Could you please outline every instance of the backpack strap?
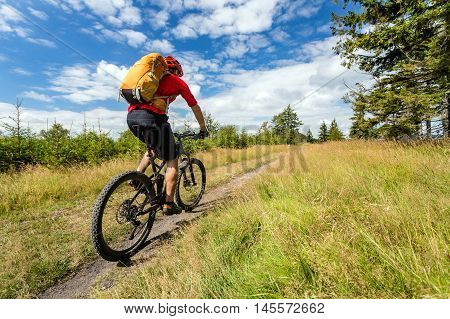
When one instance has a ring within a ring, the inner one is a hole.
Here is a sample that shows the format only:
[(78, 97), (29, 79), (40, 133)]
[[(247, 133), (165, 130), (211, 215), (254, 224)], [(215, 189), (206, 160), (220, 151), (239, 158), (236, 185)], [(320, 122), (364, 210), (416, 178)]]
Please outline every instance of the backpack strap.
[(179, 95), (172, 95), (170, 96), (155, 96), (150, 100), (159, 99), (166, 99), (175, 98)]
[(134, 89), (133, 92), (133, 97), (137, 99), (135, 100), (141, 101), (140, 90), (138, 89)]
[(179, 95), (171, 95), (169, 96), (154, 96), (151, 100), (151, 101), (154, 100), (160, 99), (165, 100), (166, 106), (165, 113), (168, 113), (169, 107), (169, 103), (171, 98), (175, 98)]

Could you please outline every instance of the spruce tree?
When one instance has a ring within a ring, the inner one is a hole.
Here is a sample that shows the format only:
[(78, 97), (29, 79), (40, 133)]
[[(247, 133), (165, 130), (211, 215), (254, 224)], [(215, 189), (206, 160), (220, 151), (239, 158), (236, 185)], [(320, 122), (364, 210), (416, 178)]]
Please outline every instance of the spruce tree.
[(207, 129), (211, 138), (213, 138), (217, 133), (220, 128), (220, 124), (213, 118), (211, 114), (206, 112), (204, 117), (206, 126)]
[(345, 139), (343, 133), (339, 128), (336, 120), (334, 119), (331, 124), (328, 134), (328, 140), (331, 141), (341, 141)]
[(272, 133), (272, 129), (268, 121), (264, 121), (261, 125), (256, 136), (256, 140), (259, 144), (268, 145), (272, 144), (276, 144), (277, 142), (276, 135), (275, 137)]
[(304, 138), (304, 135), (299, 132), (300, 126), (304, 124), (298, 117), (297, 113), (294, 110), (289, 104), (280, 114), (274, 116), (272, 120), (273, 124), (273, 129), (274, 133), (278, 135), (284, 139), (284, 143), (289, 144), (295, 144)]
[(322, 143), (328, 141), (328, 128), (325, 122), (323, 121), (319, 129), (319, 132), (318, 141)]
[(365, 137), (377, 136), (398, 138), (403, 135), (418, 135), (423, 123), (434, 118), (443, 118), (442, 122), (445, 130), (448, 135), (449, 99), (449, 86), (448, 81), (450, 53), (448, 40), (450, 2), (442, 0), (341, 0), (344, 8), (352, 7), (342, 15), (333, 14), (333, 34), (341, 37), (334, 50), (343, 57), (346, 67), (356, 66), (363, 71), (372, 75), (376, 81), (374, 85), (366, 87), (360, 85), (347, 96), (347, 101), (353, 104), (354, 114), (351, 137)]
[(306, 141), (309, 143), (315, 143), (316, 141), (311, 130), (312, 129), (308, 129), (306, 136)]
[(13, 165), (18, 168), (25, 164), (29, 164), (35, 162), (35, 157), (33, 153), (36, 146), (34, 136), (29, 127), (24, 126), (22, 115), (22, 99), (17, 99), (15, 107), (15, 114), (7, 118), (8, 122), (0, 122), (0, 126), (4, 129), (6, 134), (8, 143), (4, 143), (7, 145), (3, 145), (2, 158), (8, 159), (1, 166)]

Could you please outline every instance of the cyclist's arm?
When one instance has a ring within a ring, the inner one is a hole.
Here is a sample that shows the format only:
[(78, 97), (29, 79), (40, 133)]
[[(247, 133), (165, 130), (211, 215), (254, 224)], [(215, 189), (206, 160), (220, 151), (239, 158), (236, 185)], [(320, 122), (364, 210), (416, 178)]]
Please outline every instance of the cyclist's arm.
[(200, 128), (200, 130), (205, 132), (207, 130), (203, 114), (201, 109), (199, 105), (197, 104), (191, 107), (191, 108), (199, 124)]
[(197, 101), (191, 92), (188, 85), (182, 80), (178, 78), (177, 77), (179, 87), (178, 87), (182, 97), (183, 97), (189, 106), (192, 110), (199, 124), (200, 128), (201, 131), (206, 132), (207, 130), (203, 114), (197, 102)]

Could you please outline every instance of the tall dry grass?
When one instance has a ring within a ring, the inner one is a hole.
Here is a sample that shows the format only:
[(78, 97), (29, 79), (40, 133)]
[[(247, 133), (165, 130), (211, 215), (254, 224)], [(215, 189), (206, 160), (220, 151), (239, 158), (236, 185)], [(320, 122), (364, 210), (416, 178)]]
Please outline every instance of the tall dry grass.
[(449, 143), (406, 146), (394, 143), (357, 141), (309, 145), (294, 150), (269, 172), (262, 175), (237, 192), (236, 198), (232, 203), (213, 212), (182, 231), (178, 238), (158, 252), (156, 256), (130, 273), (118, 270), (109, 276), (117, 281), (111, 289), (93, 291), (91, 296), (101, 298), (333, 298), (449, 298), (449, 248), (450, 196)]
[[(59, 278), (67, 274), (95, 256), (90, 241), (90, 223), (92, 205), (96, 197), (109, 179), (120, 172), (133, 169), (137, 166), (137, 160), (121, 160), (106, 161), (102, 166), (80, 166), (57, 170), (51, 170), (44, 167), (33, 167), (19, 173), (7, 174), (0, 174), (0, 246), (2, 250), (2, 257), (0, 261), (0, 298), (32, 297), (53, 283)], [(287, 148), (280, 146), (270, 148), (263, 146), (257, 146), (242, 150), (220, 149), (196, 154), (205, 164), (208, 176), (207, 186), (211, 187), (249, 170), (260, 166), (276, 157), (278, 153)]]

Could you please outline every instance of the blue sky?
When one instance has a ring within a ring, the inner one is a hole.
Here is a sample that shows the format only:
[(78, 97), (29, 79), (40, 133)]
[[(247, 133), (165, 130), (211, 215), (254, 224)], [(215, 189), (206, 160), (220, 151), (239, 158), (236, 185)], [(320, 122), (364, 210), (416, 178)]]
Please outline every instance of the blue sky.
[[(345, 71), (331, 49), (336, 41), (329, 29), (331, 12), (340, 10), (332, 1), (314, 0), (231, 0), (74, 0), (8, 1), (0, 0), (0, 119), (9, 116), (16, 97), (23, 97), (23, 118), (32, 128), (39, 129), (56, 120), (74, 131), (80, 130), (85, 117), (90, 125), (100, 125), (114, 134), (126, 128), (126, 104), (117, 101), (117, 88), (128, 67), (143, 55), (154, 51), (173, 55), (182, 62), (186, 80), (199, 101), (200, 106), (224, 124), (235, 124), (252, 131), (291, 102), (305, 124), (303, 130), (310, 127), (315, 134), (321, 121), (330, 121), (335, 117), (346, 132), (350, 124), (351, 109), (340, 100), (347, 90), (344, 81), (349, 85), (365, 80), (364, 76), (354, 71)], [(193, 116), (180, 96), (170, 109), (170, 117), (177, 128)], [(332, 79), (331, 83), (317, 91), (325, 83)], [(309, 97), (298, 104), (305, 96)]]

